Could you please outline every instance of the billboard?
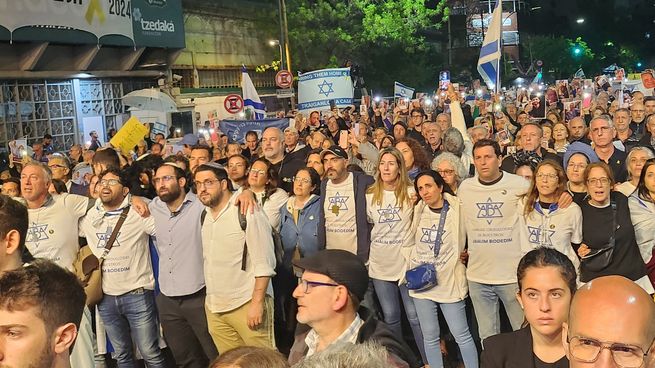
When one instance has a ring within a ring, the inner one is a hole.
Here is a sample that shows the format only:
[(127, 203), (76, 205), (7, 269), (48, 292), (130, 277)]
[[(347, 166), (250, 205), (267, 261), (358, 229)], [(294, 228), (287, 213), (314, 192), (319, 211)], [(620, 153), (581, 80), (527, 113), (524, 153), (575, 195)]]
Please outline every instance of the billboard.
[[(483, 28), (486, 33), (492, 18), (492, 13), (488, 13), (484, 14), (470, 14), (467, 23), (467, 29), (468, 47), (481, 47), (484, 36), (483, 38)], [(519, 45), (519, 39), (517, 17), (517, 12), (502, 12), (502, 42), (503, 46), (512, 46)]]
[(15, 41), (33, 41), (84, 44), (99, 44), (137, 47), (141, 46), (175, 48), (184, 48), (184, 25), (181, 0), (4, 0), (0, 0), (0, 40)]

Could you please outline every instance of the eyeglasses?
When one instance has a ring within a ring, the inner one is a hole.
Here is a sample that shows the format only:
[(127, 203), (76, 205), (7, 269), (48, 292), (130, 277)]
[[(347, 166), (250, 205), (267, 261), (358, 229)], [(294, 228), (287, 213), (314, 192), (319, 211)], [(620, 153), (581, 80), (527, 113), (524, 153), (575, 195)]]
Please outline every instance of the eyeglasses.
[(161, 182), (169, 182), (174, 180), (178, 178), (177, 177), (172, 175), (164, 175), (166, 176), (158, 177), (153, 179), (153, 184), (157, 185), (158, 184)]
[(588, 185), (590, 185), (597, 186), (599, 183), (603, 185), (607, 185), (610, 181), (609, 178), (605, 177), (601, 178), (591, 178), (587, 180)]
[(110, 186), (114, 186), (120, 184), (120, 180), (116, 179), (103, 179), (99, 181), (98, 184), (103, 187)]
[(537, 180), (538, 179), (545, 179), (553, 181), (558, 179), (558, 176), (555, 174), (550, 174), (540, 173), (536, 175)]
[(445, 170), (437, 170), (438, 173), (442, 176), (450, 176), (454, 175), (455, 171), (456, 170), (447, 169)]
[(641, 347), (625, 344), (599, 341), (595, 339), (577, 336), (571, 337), (567, 337), (567, 342), (569, 345), (570, 352), (573, 359), (580, 362), (591, 363), (596, 362), (602, 350), (607, 349), (611, 352), (614, 362), (619, 366), (623, 368), (637, 368), (642, 366), (646, 354)]
[(221, 180), (215, 179), (213, 180), (207, 180), (200, 182), (202, 181), (194, 181), (196, 188), (202, 188), (200, 187), (210, 188), (220, 181)]
[(300, 279), (300, 285), (302, 289), (305, 294), (309, 294), (311, 289), (310, 288), (310, 287), (325, 286), (335, 287), (340, 285), (332, 283), (326, 283), (313, 281), (303, 280), (305, 279)]
[(303, 184), (310, 184), (311, 182), (311, 180), (306, 178), (299, 178), (295, 177), (291, 180), (293, 180), (293, 182), (297, 182)]
[(54, 168), (61, 169), (66, 168), (66, 166), (57, 164), (51, 164), (47, 166), (52, 169)]

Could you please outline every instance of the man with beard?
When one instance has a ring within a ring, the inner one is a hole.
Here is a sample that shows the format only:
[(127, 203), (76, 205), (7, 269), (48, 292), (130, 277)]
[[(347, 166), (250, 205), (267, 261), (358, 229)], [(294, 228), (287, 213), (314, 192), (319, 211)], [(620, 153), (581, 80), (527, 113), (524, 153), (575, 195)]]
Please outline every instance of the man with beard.
[(630, 107), (630, 111), (632, 120), (630, 124), (630, 129), (636, 134), (640, 137), (645, 133), (644, 125), (645, 127), (644, 120), (646, 116), (644, 104), (641, 102), (634, 102)]
[[(166, 367), (164, 357), (159, 347), (159, 331), (156, 317), (154, 295), (154, 277), (150, 259), (149, 236), (155, 236), (155, 219), (151, 216), (143, 218), (130, 208), (130, 184), (125, 174), (118, 169), (110, 167), (98, 175), (98, 188), (99, 198), (80, 223), (80, 234), (87, 239), (90, 248), (96, 257), (103, 257), (102, 270), (102, 289), (104, 297), (97, 306), (98, 312), (104, 323), (107, 334), (114, 348), (114, 355), (119, 367), (130, 367), (136, 364), (133, 349), (132, 335), (147, 367), (160, 368)], [(112, 248), (105, 255), (107, 242), (115, 231), (120, 220), (122, 225), (116, 234)]]
[(232, 349), (244, 345), (273, 348), (273, 290), (270, 280), (275, 274), (275, 257), (270, 226), (262, 211), (248, 212), (245, 216), (245, 225), (234, 202), (236, 197), (226, 171), (222, 166), (214, 163), (200, 165), (193, 175), (199, 198), (207, 211), (201, 216), (204, 274), (207, 288), (205, 304), (209, 332), (220, 354)]
[(165, 338), (179, 367), (198, 368), (205, 368), (218, 354), (208, 330), (204, 306), (206, 292), (203, 270), (203, 260), (200, 217), (204, 207), (195, 194), (187, 190), (187, 181), (185, 171), (176, 164), (171, 162), (162, 164), (156, 171), (153, 181), (157, 195), (148, 206), (155, 221), (156, 237), (156, 246), (159, 256), (159, 268), (158, 281), (161, 293), (156, 296), (156, 303)]
[(292, 193), (292, 187), (293, 177), (299, 168), (304, 167), (307, 154), (312, 148), (306, 147), (298, 151), (286, 154), (284, 149), (285, 145), (284, 140), (284, 134), (280, 128), (274, 127), (269, 127), (264, 130), (262, 137), (262, 148), (264, 157), (272, 163), (272, 167), (279, 175), (279, 182), (278, 187), (284, 190), (288, 193)]
[(85, 304), (86, 296), (80, 283), (72, 273), (47, 260), (38, 260), (25, 267), (20, 267), (4, 273), (0, 278), (0, 329), (3, 337), (0, 346), (0, 360), (3, 367), (60, 368), (70, 368), (69, 352), (76, 339)]

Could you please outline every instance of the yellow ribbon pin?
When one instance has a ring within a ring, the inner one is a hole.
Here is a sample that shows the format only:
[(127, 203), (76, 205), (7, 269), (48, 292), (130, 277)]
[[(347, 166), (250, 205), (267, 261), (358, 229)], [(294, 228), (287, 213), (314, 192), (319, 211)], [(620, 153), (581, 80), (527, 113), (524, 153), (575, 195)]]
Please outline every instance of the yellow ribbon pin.
[(90, 0), (90, 2), (85, 15), (85, 18), (89, 24), (92, 24), (94, 15), (98, 15), (98, 19), (101, 24), (105, 22), (105, 16), (100, 0)]

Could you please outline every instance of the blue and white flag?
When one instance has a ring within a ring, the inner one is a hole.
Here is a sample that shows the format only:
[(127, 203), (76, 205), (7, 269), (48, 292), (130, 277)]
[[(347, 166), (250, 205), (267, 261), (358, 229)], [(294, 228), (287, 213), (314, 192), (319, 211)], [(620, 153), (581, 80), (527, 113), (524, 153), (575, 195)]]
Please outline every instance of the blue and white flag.
[(398, 82), (395, 82), (394, 87), (394, 97), (397, 98), (409, 98), (409, 99), (413, 98), (413, 97), (415, 90), (414, 88), (408, 87)]
[(501, 43), (502, 39), (502, 0), (497, 0), (495, 8), (492, 14), (492, 18), (489, 24), (481, 49), (477, 68), (479, 73), (484, 80), (490, 90), (500, 91), (500, 59), (502, 55)]
[(574, 77), (574, 78), (585, 79), (585, 75), (583, 70), (584, 69), (580, 68), (575, 72)]
[(265, 106), (262, 102), (256, 90), (252, 81), (247, 72), (245, 66), (243, 66), (242, 71), (242, 95), (244, 102), (244, 111), (246, 111), (246, 115), (248, 115), (248, 109), (251, 115), (255, 120), (264, 119), (265, 117)]
[(302, 111), (325, 110), (330, 110), (330, 101), (334, 101), (335, 105), (339, 108), (344, 108), (353, 104), (353, 85), (350, 73), (350, 68), (337, 68), (333, 69), (324, 69), (310, 72), (299, 75), (298, 84), (298, 110)]

